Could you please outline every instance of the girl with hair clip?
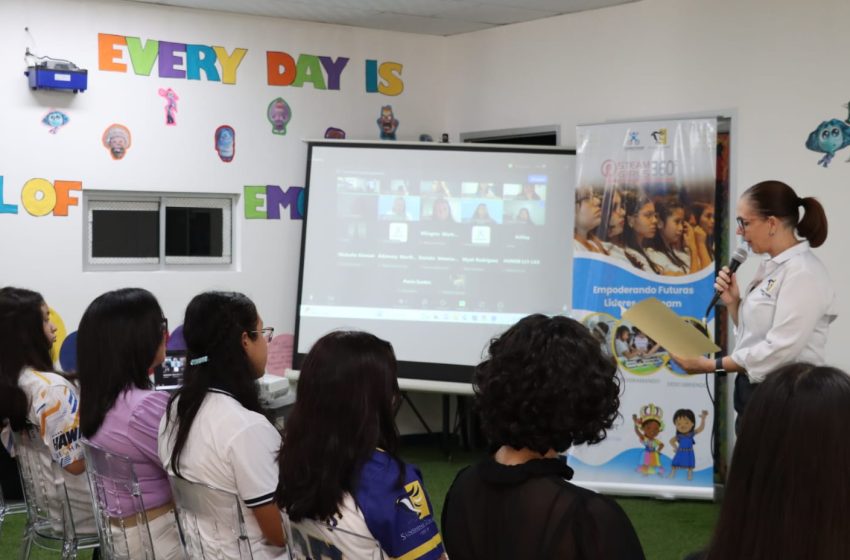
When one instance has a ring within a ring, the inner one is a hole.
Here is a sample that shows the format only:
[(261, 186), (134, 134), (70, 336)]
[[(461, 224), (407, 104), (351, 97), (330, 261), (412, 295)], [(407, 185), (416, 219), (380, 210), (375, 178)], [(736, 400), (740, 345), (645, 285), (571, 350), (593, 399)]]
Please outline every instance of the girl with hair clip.
[(709, 265), (711, 261), (705, 243), (707, 238), (701, 228), (694, 228), (685, 219), (685, 207), (677, 197), (669, 197), (665, 199), (656, 199), (655, 206), (658, 216), (658, 227), (655, 237), (650, 240), (647, 253), (656, 264), (660, 266), (664, 275), (676, 276), (694, 273)]
[(96, 528), (88, 484), (84, 475), (85, 463), (79, 433), (78, 389), (70, 380), (54, 371), (51, 349), (56, 340), (56, 328), (49, 318), (49, 308), (40, 294), (30, 290), (4, 286), (0, 291), (0, 419), (2, 443), (10, 455), (14, 457), (12, 434), (34, 427), (45, 445), (38, 447), (42, 469), (41, 477), (48, 480), (54, 477), (51, 461), (61, 466), (77, 533), (96, 533)]
[[(126, 288), (105, 293), (94, 300), (85, 311), (79, 326), (77, 344), (77, 360), (82, 398), (80, 404), (80, 428), (84, 437), (108, 451), (129, 457), (137, 476), (157, 559), (183, 558), (183, 554), (173, 510), (173, 502), (168, 479), (157, 454), (158, 429), (168, 401), (168, 393), (154, 391), (148, 373), (165, 359), (168, 328), (161, 309), (154, 295), (141, 288)], [(119, 496), (115, 516), (125, 518), (128, 552), (131, 558), (144, 558), (144, 553), (135, 525), (136, 517), (131, 496)]]
[[(825, 348), (829, 325), (837, 316), (834, 293), (826, 268), (810, 249), (823, 244), (827, 237), (827, 219), (822, 205), (813, 197), (799, 198), (791, 187), (781, 181), (764, 181), (747, 189), (737, 203), (737, 232), (749, 246), (753, 253), (766, 255), (751, 283), (743, 290), (739, 289), (736, 275), (725, 266), (716, 277), (715, 286), (736, 327), (734, 349), (729, 356), (687, 358), (671, 356), (689, 373), (722, 372), (738, 372), (735, 381), (734, 408), (741, 415), (757, 383), (762, 383), (778, 366), (797, 360), (820, 364), (825, 362)], [(803, 217), (799, 216), (800, 207), (804, 210)]]
[(574, 252), (592, 252), (608, 255), (608, 252), (594, 232), (600, 225), (602, 221), (601, 204), (601, 197), (596, 194), (591, 187), (583, 187), (578, 189), (576, 193), (575, 214), (574, 245)]
[(279, 460), (280, 473), (276, 499), (292, 524), (293, 540), (301, 538), (297, 523), (312, 519), (344, 530), (331, 533), (319, 527), (341, 558), (371, 558), (362, 538), (347, 537), (345, 532), (374, 537), (388, 557), (410, 559), (445, 559), (442, 542), (419, 470), (397, 458), (398, 434), (393, 418), (402, 398), (397, 381), (396, 359), (391, 344), (367, 333), (339, 331), (327, 334), (314, 344), (301, 365), (297, 400), (286, 424)]
[(646, 245), (655, 237), (658, 227), (658, 220), (654, 203), (645, 193), (637, 190), (626, 191), (624, 199), (625, 213), (625, 221), (623, 234), (625, 254), (631, 263), (636, 267), (644, 271), (658, 274), (662, 274), (662, 268), (652, 261), (646, 250)]
[[(255, 381), (264, 374), (272, 328), (264, 326), (253, 302), (243, 294), (232, 292), (206, 292), (193, 297), (186, 310), (183, 329), (189, 361), (182, 385), (169, 401), (166, 414), (160, 424), (158, 454), (167, 472), (183, 479), (206, 484), (238, 495), (243, 508), (246, 527), (254, 560), (287, 558), (281, 515), (273, 501), (278, 475), (275, 460), (281, 441), (280, 435), (263, 414)], [(219, 538), (211, 529), (201, 527), (202, 536), (228, 558), (238, 557), (232, 539)]]
[(753, 396), (744, 415), (739, 437), (735, 446), (718, 521), (707, 550), (688, 556), (689, 560), (805, 559), (850, 559), (850, 533), (846, 530), (850, 515), (850, 446), (844, 445), (850, 418), (850, 375), (836, 368), (805, 363), (791, 363), (771, 372)]

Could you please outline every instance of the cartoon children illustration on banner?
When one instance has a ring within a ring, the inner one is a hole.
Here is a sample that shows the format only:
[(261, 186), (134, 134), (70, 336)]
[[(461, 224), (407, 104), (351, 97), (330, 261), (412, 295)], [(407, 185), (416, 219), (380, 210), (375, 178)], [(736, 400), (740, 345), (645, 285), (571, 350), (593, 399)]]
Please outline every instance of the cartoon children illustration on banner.
[(678, 469), (688, 469), (687, 479), (692, 481), (695, 465), (695, 455), (694, 450), (695, 436), (704, 430), (708, 411), (704, 409), (700, 415), (700, 425), (695, 429), (696, 422), (694, 412), (689, 409), (679, 409), (674, 413), (673, 422), (676, 428), (676, 435), (669, 441), (675, 452), (669, 477), (674, 478)]
[(633, 414), (634, 430), (644, 448), (641, 463), (635, 470), (644, 476), (655, 475), (662, 476), (664, 471), (661, 461), (661, 451), (665, 445), (656, 437), (664, 430), (663, 415), (663, 409), (651, 403), (642, 408), (640, 416)]

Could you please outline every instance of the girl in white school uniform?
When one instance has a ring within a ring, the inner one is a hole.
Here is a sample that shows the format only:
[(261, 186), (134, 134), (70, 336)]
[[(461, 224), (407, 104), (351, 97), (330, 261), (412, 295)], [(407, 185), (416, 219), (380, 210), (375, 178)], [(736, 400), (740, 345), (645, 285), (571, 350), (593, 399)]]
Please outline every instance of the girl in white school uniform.
[[(265, 326), (252, 301), (241, 293), (208, 292), (196, 296), (188, 305), (183, 326), (189, 361), (182, 386), (171, 399), (159, 430), (158, 455), (169, 473), (193, 482), (199, 482), (239, 495), (254, 560), (287, 558), (281, 515), (273, 500), (278, 478), (277, 455), (281, 442), (280, 434), (263, 415), (255, 383), (265, 370), (269, 340), (274, 329)], [(234, 540), (215, 534), (202, 534), (205, 540), (221, 551), (222, 558), (238, 557)]]

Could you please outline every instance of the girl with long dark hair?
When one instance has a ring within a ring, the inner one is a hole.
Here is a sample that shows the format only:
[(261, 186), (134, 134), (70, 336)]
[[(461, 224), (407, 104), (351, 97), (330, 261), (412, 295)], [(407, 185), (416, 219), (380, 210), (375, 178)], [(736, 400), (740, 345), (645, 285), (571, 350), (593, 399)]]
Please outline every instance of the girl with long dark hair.
[(2, 442), (11, 455), (15, 455), (12, 434), (32, 427), (45, 445), (39, 447), (43, 478), (53, 479), (51, 461), (57, 463), (62, 469), (77, 533), (94, 533), (96, 529), (88, 485), (84, 477), (85, 465), (79, 431), (78, 389), (70, 380), (54, 371), (51, 348), (56, 339), (56, 328), (50, 319), (48, 307), (40, 293), (26, 289), (6, 287), (0, 289), (0, 423), (2, 427)]
[(843, 444), (850, 418), (850, 375), (836, 368), (805, 363), (792, 363), (772, 372), (754, 393), (743, 417), (740, 435), (735, 446), (718, 521), (707, 551), (688, 558), (711, 560), (796, 559), (829, 559), (850, 558), (850, 533), (845, 529), (850, 513), (850, 448)]
[[(186, 309), (183, 330), (189, 360), (182, 385), (168, 403), (166, 415), (160, 425), (158, 452), (166, 471), (185, 480), (203, 483), (238, 495), (242, 506), (254, 560), (286, 557), (281, 515), (274, 502), (278, 471), (275, 459), (280, 447), (281, 436), (264, 415), (259, 399), (256, 381), (264, 373), (272, 328), (264, 326), (253, 302), (243, 294), (231, 292), (207, 292), (194, 297)], [(237, 557), (233, 542), (205, 527), (200, 527), (202, 536), (221, 551), (224, 557)]]
[[(285, 511), (297, 536), (298, 523), (307, 520), (326, 522), (352, 533), (373, 537), (389, 557), (436, 559), (443, 556), (443, 546), (418, 469), (404, 463), (397, 457), (398, 437), (393, 415), (402, 398), (398, 387), (395, 355), (389, 343), (365, 332), (333, 332), (316, 341), (302, 364), (296, 403), (286, 424), (280, 458), (280, 473), (277, 502)], [(346, 539), (342, 530), (325, 536), (346, 559), (370, 557), (358, 539)]]
[(662, 268), (653, 262), (647, 252), (646, 247), (651, 239), (655, 236), (658, 228), (658, 219), (653, 201), (641, 191), (635, 190), (625, 191), (624, 203), (626, 214), (623, 235), (625, 253), (630, 262), (636, 267), (647, 272), (661, 274)]
[[(132, 463), (138, 480), (157, 559), (182, 558), (183, 554), (173, 510), (173, 502), (169, 483), (157, 453), (158, 430), (169, 398), (167, 393), (154, 391), (148, 372), (164, 360), (167, 340), (167, 322), (155, 297), (145, 289), (126, 288), (105, 293), (94, 300), (85, 311), (79, 325), (77, 343), (77, 363), (81, 389), (80, 426), (83, 435), (93, 443), (108, 451), (128, 457)], [(144, 553), (135, 525), (136, 517), (131, 496), (119, 496), (112, 516), (129, 519), (129, 526), (125, 527), (127, 550), (131, 558), (144, 558)]]
[(648, 242), (647, 255), (661, 268), (664, 275), (682, 275), (694, 273), (709, 265), (711, 261), (706, 245), (706, 237), (701, 228), (692, 227), (685, 219), (685, 206), (677, 197), (655, 199), (655, 207), (658, 218), (658, 227), (655, 237)]

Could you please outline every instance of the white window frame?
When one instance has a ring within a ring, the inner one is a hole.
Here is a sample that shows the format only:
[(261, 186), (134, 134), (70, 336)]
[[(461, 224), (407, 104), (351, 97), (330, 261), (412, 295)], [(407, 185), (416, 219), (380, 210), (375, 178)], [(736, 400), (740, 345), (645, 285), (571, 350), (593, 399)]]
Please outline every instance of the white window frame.
[[(233, 270), (235, 266), (235, 225), (234, 220), (238, 195), (226, 193), (169, 193), (83, 190), (84, 219), (83, 228), (83, 271), (90, 271), (207, 269), (212, 270)], [(92, 257), (92, 211), (117, 206), (129, 209), (147, 210), (156, 209), (159, 214), (159, 256), (146, 258)], [(166, 209), (170, 207), (218, 208), (223, 210), (222, 239), (222, 257), (189, 256), (165, 256), (166, 234)]]

